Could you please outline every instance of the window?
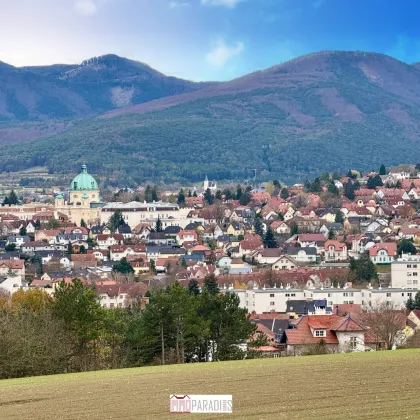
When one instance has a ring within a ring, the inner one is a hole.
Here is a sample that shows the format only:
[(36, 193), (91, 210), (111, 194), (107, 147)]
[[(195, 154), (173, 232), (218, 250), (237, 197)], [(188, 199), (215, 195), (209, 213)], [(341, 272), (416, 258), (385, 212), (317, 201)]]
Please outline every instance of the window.
[(354, 304), (354, 301), (349, 301), (349, 304)]
[(348, 304), (348, 301), (343, 301), (343, 304)]
[(270, 303), (270, 306), (274, 306), (275, 304), (274, 300), (273, 302), (272, 300)]
[(325, 335), (325, 330), (315, 330), (315, 336), (318, 337), (324, 337)]
[(413, 272), (412, 275), (414, 276), (418, 276), (418, 272)]
[(350, 347), (353, 351), (354, 350), (357, 348), (357, 337), (350, 337)]
[(417, 264), (414, 264), (413, 266), (412, 264), (412, 268), (417, 268)]
[(328, 293), (327, 297), (331, 297), (331, 293)]
[(290, 297), (290, 294), (288, 293), (285, 294), (286, 297)]
[(412, 265), (411, 264), (407, 264), (407, 268), (412, 268)]
[(297, 294), (293, 293), (292, 292), (291, 297), (295, 297), (296, 295)]
[(418, 284), (418, 280), (413, 280), (413, 285), (416, 284), (417, 285)]
[(344, 292), (346, 293), (343, 293), (343, 295), (344, 297), (348, 297), (348, 293)]
[(387, 297), (391, 297), (391, 293), (387, 293), (386, 295)]
[(270, 298), (273, 298), (274, 296), (274, 294), (270, 294)]
[(412, 293), (410, 292), (408, 293), (407, 294), (408, 297), (412, 297)]

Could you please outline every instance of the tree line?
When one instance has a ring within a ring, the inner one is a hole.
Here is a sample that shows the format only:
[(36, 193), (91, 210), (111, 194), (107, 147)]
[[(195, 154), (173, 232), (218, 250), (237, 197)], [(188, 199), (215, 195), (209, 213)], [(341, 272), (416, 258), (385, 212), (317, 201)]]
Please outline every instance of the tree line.
[(236, 345), (254, 333), (256, 327), (248, 320), (247, 311), (239, 306), (239, 298), (233, 293), (220, 293), (216, 278), (212, 274), (205, 279), (202, 291), (195, 280), (186, 289), (177, 282), (163, 290), (153, 292), (149, 295), (150, 303), (141, 311), (137, 297), (130, 300), (129, 306), (122, 308), (102, 308), (94, 288), (75, 278), (71, 283), (59, 283), (53, 297), (41, 290), (18, 291), (11, 296), (0, 293), (0, 379), (18, 377), (162, 364), (199, 362), (244, 359), (245, 353)]

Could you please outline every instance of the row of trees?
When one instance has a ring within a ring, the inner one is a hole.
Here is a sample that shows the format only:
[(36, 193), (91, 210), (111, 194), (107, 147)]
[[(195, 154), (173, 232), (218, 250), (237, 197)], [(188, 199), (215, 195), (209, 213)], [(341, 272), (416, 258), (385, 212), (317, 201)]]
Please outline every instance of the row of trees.
[(185, 288), (176, 282), (165, 290), (150, 293), (150, 303), (141, 312), (137, 296), (132, 299), (129, 307), (103, 309), (99, 303), (95, 290), (76, 279), (71, 283), (61, 283), (57, 288), (53, 298), (41, 290), (18, 291), (10, 297), (6, 295), (0, 295), (0, 373), (0, 379), (7, 378), (148, 365), (200, 361), (241, 359), (245, 355), (237, 348), (237, 343), (248, 338), (255, 331), (255, 326), (248, 321), (246, 310), (239, 307), (239, 298), (232, 293), (220, 294), (215, 276), (210, 276), (205, 279), (202, 293), (195, 282), (190, 283), (189, 288)]

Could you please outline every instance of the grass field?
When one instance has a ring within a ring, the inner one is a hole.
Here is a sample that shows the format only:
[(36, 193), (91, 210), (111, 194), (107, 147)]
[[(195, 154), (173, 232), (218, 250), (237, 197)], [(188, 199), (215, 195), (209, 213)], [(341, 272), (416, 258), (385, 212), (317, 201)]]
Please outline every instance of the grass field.
[(169, 413), (169, 394), (233, 394), (233, 415), (192, 415), (187, 418), (211, 419), (320, 419), (324, 420), (379, 419), (420, 419), (420, 350), (403, 350), (393, 352), (367, 353), (270, 359), (130, 369), (18, 379), (0, 381), (0, 418), (9, 420), (72, 419), (172, 419), (182, 415)]

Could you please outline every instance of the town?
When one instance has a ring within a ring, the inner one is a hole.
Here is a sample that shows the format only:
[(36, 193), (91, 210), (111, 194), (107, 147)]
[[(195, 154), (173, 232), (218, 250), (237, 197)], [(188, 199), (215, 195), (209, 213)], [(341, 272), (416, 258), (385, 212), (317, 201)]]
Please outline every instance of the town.
[[(176, 329), (176, 345), (169, 339), (159, 338), (158, 316), (150, 316), (158, 349), (154, 349), (147, 360), (163, 364), (219, 360), (232, 357), (232, 349), (239, 352), (237, 358), (274, 357), (331, 352), (382, 350), (411, 345), (418, 346), (420, 330), (420, 254), (420, 165), (400, 165), (389, 170), (383, 165), (376, 172), (362, 173), (351, 169), (345, 174), (324, 174), (305, 184), (283, 185), (277, 180), (257, 185), (242, 185), (221, 189), (206, 177), (201, 186), (181, 189), (175, 193), (161, 193), (157, 187), (148, 185), (137, 190), (124, 189), (116, 192), (112, 201), (103, 201), (98, 183), (84, 164), (68, 189), (52, 192), (51, 203), (26, 202), (12, 190), (5, 197), (1, 208), (0, 306), (9, 309), (18, 302), (58, 300), (68, 293), (67, 299), (75, 299), (76, 292), (87, 293), (100, 308), (109, 311), (119, 309), (146, 311), (161, 299), (168, 318), (172, 308), (170, 300), (185, 293), (195, 296), (205, 293), (227, 297), (220, 310), (225, 311), (229, 304), (234, 305), (241, 328), (230, 328), (229, 350), (208, 337), (205, 349), (192, 348), (188, 354), (185, 337)], [(189, 321), (198, 328), (199, 323), (183, 313), (183, 329)], [(195, 304), (185, 299), (186, 306)]]

